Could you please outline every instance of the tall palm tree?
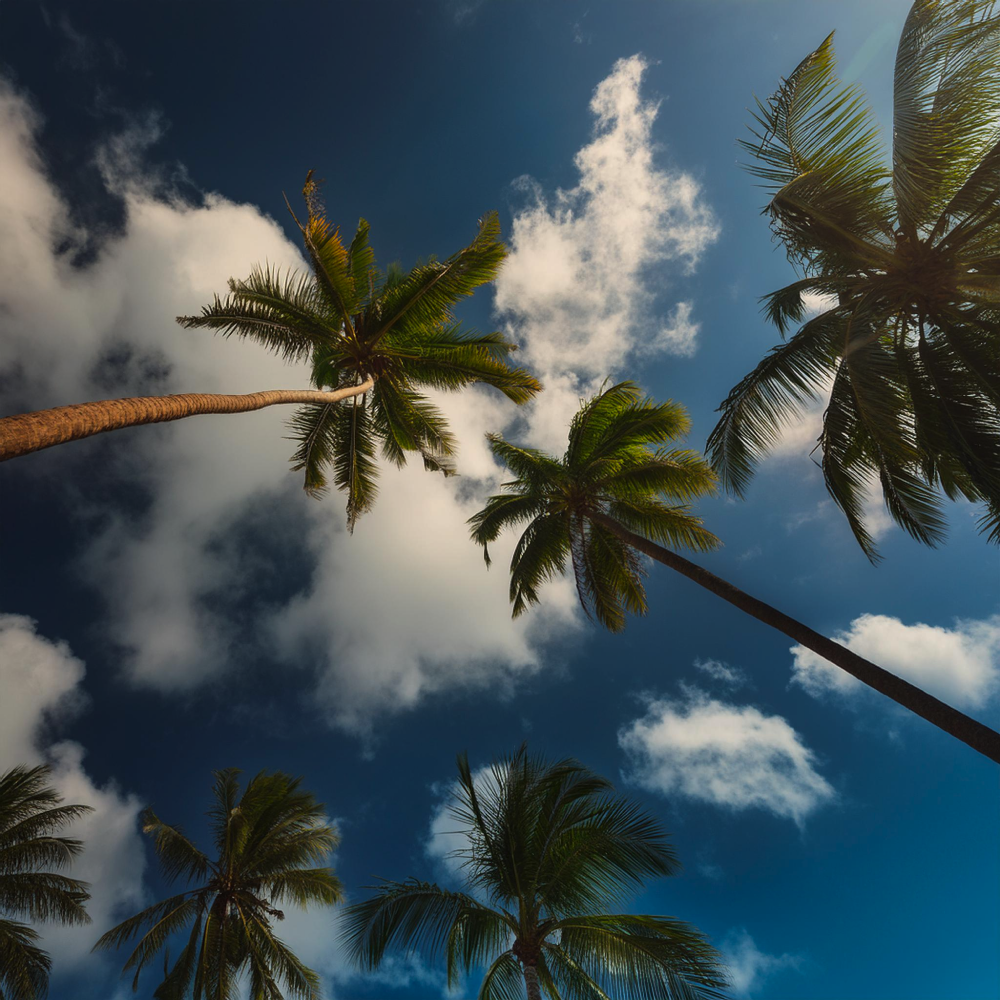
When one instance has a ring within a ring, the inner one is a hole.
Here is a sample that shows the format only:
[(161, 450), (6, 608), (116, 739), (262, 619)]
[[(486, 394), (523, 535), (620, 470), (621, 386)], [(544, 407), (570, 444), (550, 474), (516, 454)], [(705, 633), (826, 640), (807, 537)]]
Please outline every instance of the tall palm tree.
[(714, 491), (714, 472), (695, 452), (666, 448), (689, 429), (689, 421), (682, 407), (672, 402), (658, 404), (641, 396), (636, 384), (625, 382), (609, 387), (583, 406), (571, 424), (568, 448), (562, 460), (490, 436), (492, 451), (516, 476), (470, 520), (473, 539), (482, 545), (489, 566), (489, 545), (506, 529), (528, 522), (512, 557), (510, 595), (515, 618), (537, 601), (540, 584), (562, 573), (571, 561), (583, 608), (613, 632), (623, 629), (626, 611), (642, 614), (647, 608), (638, 551), (668, 566), (809, 649), (1000, 764), (1000, 734), (729, 583), (658, 543), (705, 551), (718, 543), (691, 512), (687, 502)]
[[(944, 536), (941, 494), (985, 503), (981, 526), (993, 541), (1000, 541), (1000, 15), (989, 0), (916, 0), (905, 22), (896, 56), (891, 170), (884, 162), (877, 125), (860, 91), (837, 80), (831, 35), (793, 71), (767, 103), (758, 102), (753, 140), (741, 143), (757, 160), (750, 168), (773, 193), (765, 211), (802, 278), (764, 298), (765, 313), (783, 335), (798, 328), (728, 394), (706, 449), (726, 488), (742, 496), (758, 459), (776, 442), (785, 423), (809, 401), (830, 392), (818, 444), (826, 485), (869, 559), (878, 557), (863, 515), (864, 498), (877, 482), (891, 517), (914, 538), (932, 546)], [(826, 308), (803, 324), (809, 294)]]
[(340, 883), (330, 868), (322, 865), (339, 841), (320, 803), (300, 786), (300, 780), (281, 773), (260, 773), (248, 782), (241, 795), (238, 769), (215, 771), (214, 803), (209, 812), (214, 837), (215, 861), (194, 845), (179, 828), (165, 823), (149, 808), (143, 814), (143, 831), (151, 837), (164, 875), (171, 882), (181, 878), (194, 885), (127, 919), (101, 937), (94, 949), (118, 949), (143, 932), (122, 971), (134, 970), (133, 990), (137, 990), (142, 971), (174, 936), (186, 931), (186, 939), (171, 967), (167, 951), (164, 960), (164, 979), (152, 995), (158, 1000), (229, 1000), (237, 996), (241, 977), (248, 981), (251, 1000), (282, 1000), (286, 995), (314, 1000), (320, 996), (320, 980), (274, 933), (274, 923), (284, 918), (280, 904), (333, 906), (344, 898)]
[(51, 769), (45, 765), (30, 767), (20, 765), (0, 774), (0, 999), (35, 1000), (46, 995), (51, 959), (38, 945), (39, 933), (23, 921), (54, 921), (65, 924), (85, 924), (90, 920), (83, 906), (89, 898), (88, 884), (54, 871), (70, 864), (84, 848), (80, 840), (60, 835), (59, 831), (90, 810), (88, 806), (66, 803), (51, 784)]
[[(203, 327), (253, 341), (289, 361), (310, 361), (313, 390), (271, 390), (242, 396), (195, 394), (102, 401), (0, 418), (0, 460), (120, 427), (177, 419), (203, 413), (240, 412), (282, 403), (305, 403), (293, 418), (294, 469), (305, 470), (305, 489), (318, 495), (326, 489), (328, 473), (347, 494), (349, 522), (370, 507), (376, 495), (376, 445), (390, 462), (403, 465), (408, 451), (420, 451), (427, 467), (449, 472), (455, 443), (440, 412), (422, 395), (421, 388), (455, 390), (479, 381), (495, 387), (517, 403), (524, 402), (541, 388), (534, 377), (508, 363), (515, 346), (497, 332), (483, 334), (463, 328), (452, 316), (455, 305), (497, 274), (505, 256), (496, 212), (483, 217), (473, 242), (442, 262), (432, 258), (405, 273), (395, 266), (381, 273), (368, 242), (369, 226), (363, 219), (348, 247), (327, 220), (310, 171), (304, 189), (308, 218), (299, 225), (311, 271), (303, 274), (257, 266), (245, 280), (230, 280), (228, 297), (216, 299), (197, 316), (177, 317), (184, 328)], [(351, 405), (334, 405), (350, 397)]]
[(456, 851), (469, 893), (455, 892), (415, 880), (383, 883), (373, 898), (346, 908), (345, 937), (351, 959), (363, 969), (377, 969), (388, 948), (420, 949), (433, 956), (444, 952), (449, 986), (457, 986), (460, 974), (486, 967), (477, 1000), (511, 1000), (526, 993), (529, 1000), (607, 1000), (609, 994), (627, 1000), (718, 998), (727, 981), (718, 954), (695, 928), (670, 917), (615, 912), (649, 878), (673, 875), (681, 868), (658, 821), (615, 792), (611, 783), (570, 758), (553, 764), (529, 755), (523, 745), (514, 755), (495, 761), (486, 777), (473, 775), (465, 754), (458, 758), (459, 777), (450, 811), (459, 831), (467, 836), (467, 846)]

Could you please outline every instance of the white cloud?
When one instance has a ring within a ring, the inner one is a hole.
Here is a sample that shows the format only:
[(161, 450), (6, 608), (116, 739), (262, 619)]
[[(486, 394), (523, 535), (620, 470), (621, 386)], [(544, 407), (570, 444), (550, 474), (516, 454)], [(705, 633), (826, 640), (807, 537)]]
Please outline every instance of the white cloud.
[(89, 953), (98, 936), (143, 903), (142, 877), (146, 863), (136, 821), (141, 806), (135, 797), (122, 792), (113, 782), (101, 787), (96, 784), (83, 767), (84, 749), (78, 744), (66, 741), (47, 746), (45, 738), (47, 724), (81, 707), (85, 702), (81, 689), (85, 668), (64, 643), (53, 642), (37, 634), (33, 620), (18, 615), (0, 615), (0, 685), (5, 693), (0, 706), (0, 772), (22, 763), (33, 765), (47, 759), (53, 766), (53, 783), (67, 802), (89, 805), (94, 811), (73, 823), (66, 832), (85, 841), (85, 850), (68, 871), (72, 876), (91, 882), (91, 901), (86, 905), (93, 922), (86, 926), (62, 927), (39, 924), (44, 946), (52, 955), (54, 976), (68, 975), (83, 964), (107, 961)]
[[(361, 729), (368, 713), (411, 706), (427, 693), (453, 685), (504, 684), (541, 665), (540, 640), (560, 633), (577, 616), (568, 584), (549, 587), (545, 607), (528, 621), (510, 622), (503, 567), (488, 575), (464, 523), (501, 474), (484, 445), (483, 432), (506, 424), (513, 408), (479, 392), (443, 400), (461, 438), (461, 478), (446, 481), (415, 468), (386, 474), (379, 510), (349, 539), (341, 530), (343, 507), (337, 494), (321, 505), (303, 496), (298, 476), (288, 475), (287, 409), (185, 421), (106, 439), (110, 458), (124, 479), (150, 496), (147, 510), (88, 505), (86, 494), (75, 504), (104, 526), (81, 562), (85, 576), (109, 599), (103, 627), (121, 649), (125, 674), (137, 683), (171, 691), (193, 688), (235, 667), (247, 648), (270, 638), (278, 660), (296, 661), (307, 646), (334, 719)], [(101, 169), (127, 208), (127, 232), (107, 242), (92, 265), (74, 269), (51, 249), (68, 236), (60, 227), (68, 213), (43, 173), (32, 143), (38, 117), (9, 87), (0, 92), (1, 150), (7, 184), (0, 192), (0, 248), (18, 247), (0, 271), (0, 299), (10, 307), (0, 366), (18, 374), (17, 392), (31, 408), (116, 394), (192, 390), (237, 392), (308, 384), (305, 368), (292, 369), (256, 347), (177, 327), (174, 316), (198, 310), (233, 275), (243, 275), (260, 259), (277, 266), (304, 266), (301, 257), (274, 222), (255, 209), (211, 194), (196, 208), (175, 198), (163, 176), (148, 177), (139, 166), (142, 148), (155, 138), (155, 124), (144, 120), (105, 150)], [(313, 579), (287, 606), (262, 615), (264, 634), (244, 633), (227, 608), (254, 591), (257, 578), (283, 570), (259, 548), (238, 544), (233, 530), (262, 508), (274, 515), (250, 524), (263, 543), (285, 535), (316, 564)], [(27, 459), (35, 470), (60, 469), (88, 454), (90, 441)], [(113, 352), (119, 363), (103, 366), (103, 382), (95, 369)]]
[(529, 435), (535, 444), (562, 454), (568, 421), (578, 406), (580, 397), (592, 394), (606, 376), (619, 372), (631, 357), (653, 353), (693, 354), (698, 331), (691, 301), (676, 302), (665, 319), (657, 317), (657, 291), (671, 271), (691, 271), (720, 230), (692, 175), (658, 167), (652, 130), (659, 106), (641, 96), (640, 86), (647, 64), (639, 55), (617, 61), (611, 74), (597, 86), (590, 106), (595, 118), (595, 138), (577, 153), (575, 163), (580, 175), (577, 185), (547, 198), (536, 183), (524, 177), (520, 183), (532, 202), (515, 216), (510, 241), (511, 254), (496, 284), (496, 309), (508, 319), (510, 333), (524, 346), (524, 357), (540, 372), (546, 391), (531, 410)]
[(745, 672), (739, 668), (718, 660), (710, 659), (703, 660), (695, 659), (694, 666), (714, 680), (718, 681), (729, 687), (736, 688), (744, 686), (749, 683)]
[(647, 699), (646, 714), (619, 730), (619, 743), (629, 759), (627, 778), (642, 787), (665, 796), (681, 796), (737, 811), (749, 808), (761, 808), (802, 825), (809, 814), (835, 797), (834, 788), (817, 772), (815, 756), (783, 717), (766, 715), (752, 705), (741, 706), (719, 701), (696, 689), (686, 687), (683, 699)]
[[(520, 411), (490, 391), (442, 398), (460, 442), (460, 478), (447, 481), (417, 468), (386, 472), (378, 507), (348, 539), (337, 494), (319, 505), (303, 496), (297, 476), (288, 475), (287, 408), (228, 417), (201, 417), (73, 445), (21, 460), (21, 468), (64, 476), (66, 467), (100, 450), (112, 472), (149, 504), (91, 507), (83, 486), (73, 506), (101, 527), (79, 566), (107, 601), (103, 630), (120, 648), (123, 673), (135, 683), (169, 691), (195, 688), (237, 667), (249, 652), (273, 656), (276, 668), (313, 670), (319, 699), (335, 724), (366, 734), (379, 713), (408, 709), (433, 692), (472, 686), (511, 690), (519, 677), (542, 668), (547, 642), (579, 624), (572, 586), (565, 580), (547, 586), (543, 606), (518, 623), (509, 619), (504, 543), (489, 575), (464, 523), (504, 475), (484, 446), (483, 433), (527, 420), (527, 436), (562, 449), (569, 418), (585, 395), (634, 352), (690, 349), (697, 334), (689, 300), (678, 302), (658, 320), (647, 272), (654, 264), (689, 270), (717, 233), (694, 179), (656, 167), (651, 127), (657, 110), (638, 93), (644, 62), (637, 57), (619, 62), (593, 95), (596, 135), (576, 156), (581, 182), (545, 203), (541, 195), (515, 219), (510, 262), (497, 288), (497, 306), (548, 388), (533, 408)], [(8, 84), (0, 84), (0, 159), (6, 182), (0, 193), (0, 299), (6, 310), (0, 365), (26, 409), (115, 395), (186, 391), (237, 392), (308, 385), (305, 367), (290, 368), (258, 347), (176, 327), (174, 316), (195, 311), (258, 261), (301, 269), (303, 259), (275, 222), (256, 209), (210, 193), (195, 207), (177, 196), (168, 172), (143, 165), (161, 124), (153, 117), (138, 119), (106, 143), (98, 158), (107, 186), (125, 205), (125, 233), (105, 240), (91, 263), (77, 267), (52, 247), (84, 244), (91, 235), (67, 229), (70, 214), (46, 176), (33, 142), (39, 117)], [(311, 579), (282, 605), (262, 608), (251, 631), (231, 610), (236, 602), (254, 599), (257, 579), (274, 577), (304, 558), (313, 564)]]
[(731, 988), (735, 997), (748, 998), (757, 993), (772, 975), (785, 969), (798, 969), (802, 962), (801, 957), (789, 954), (773, 955), (761, 951), (747, 931), (742, 928), (729, 933), (720, 945), (731, 981)]
[[(982, 620), (957, 621), (953, 628), (917, 623), (908, 625), (896, 618), (884, 615), (864, 614), (853, 620), (848, 628), (833, 637), (858, 654), (962, 710), (984, 706), (1000, 688), (1000, 616)], [(834, 693), (846, 696), (857, 696), (868, 689), (853, 677), (801, 645), (790, 649), (793, 656), (792, 681), (814, 696)]]

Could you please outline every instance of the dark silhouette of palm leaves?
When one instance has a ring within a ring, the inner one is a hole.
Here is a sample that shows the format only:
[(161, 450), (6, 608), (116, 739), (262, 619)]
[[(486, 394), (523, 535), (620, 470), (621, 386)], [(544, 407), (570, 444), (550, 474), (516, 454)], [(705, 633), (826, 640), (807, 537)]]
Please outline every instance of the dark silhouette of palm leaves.
[[(750, 168), (773, 193), (766, 209), (773, 229), (804, 277), (764, 298), (764, 312), (786, 339), (729, 393), (708, 443), (707, 452), (728, 490), (743, 496), (757, 461), (775, 443), (787, 421), (829, 388), (830, 394), (818, 443), (826, 485), (869, 559), (878, 556), (864, 517), (864, 499), (877, 482), (893, 519), (917, 540), (933, 546), (946, 529), (940, 495), (985, 503), (981, 527), (993, 541), (1000, 541), (1000, 15), (985, 0), (916, 0), (905, 23), (896, 57), (892, 165), (886, 167), (873, 117), (858, 88), (841, 84), (836, 75), (831, 36), (801, 63), (766, 104), (758, 101), (753, 140), (740, 143), (757, 160)], [(806, 322), (806, 293), (828, 297), (826, 309)]]
[[(241, 975), (245, 977), (251, 1000), (281, 1000), (288, 996), (316, 1000), (320, 994), (319, 976), (304, 965), (274, 933), (274, 924), (285, 917), (279, 906), (333, 905), (343, 899), (340, 883), (330, 868), (321, 866), (339, 841), (319, 802), (300, 788), (300, 781), (280, 773), (259, 773), (240, 791), (238, 770), (215, 771), (214, 804), (209, 812), (214, 838), (215, 861), (198, 849), (179, 828), (162, 822), (150, 808), (143, 815), (143, 831), (151, 837), (165, 879), (196, 884), (130, 917), (101, 937), (95, 949), (119, 949), (141, 934), (122, 971), (134, 971), (133, 990), (137, 990), (141, 973), (159, 953), (164, 952), (164, 979), (152, 995), (158, 1000), (234, 1000)], [(178, 935), (184, 935), (180, 952), (171, 964), (167, 945)]]
[(671, 546), (706, 552), (720, 543), (691, 511), (689, 501), (716, 492), (716, 479), (707, 462), (695, 451), (667, 447), (688, 432), (690, 423), (684, 408), (675, 402), (658, 403), (643, 397), (634, 382), (623, 382), (606, 389), (582, 407), (571, 425), (567, 450), (562, 462), (535, 450), (518, 447), (493, 434), (489, 439), (493, 453), (519, 478), (503, 485), (501, 494), (491, 497), (482, 511), (469, 520), (473, 539), (482, 545), (489, 566), (489, 546), (505, 529), (529, 522), (517, 544), (511, 564), (510, 596), (515, 618), (537, 602), (539, 585), (572, 566), (582, 606), (587, 614), (615, 633), (624, 627), (626, 613), (643, 614), (647, 609), (641, 560), (635, 551), (592, 517), (601, 512), (631, 530)]
[(660, 824), (628, 799), (615, 794), (612, 784), (571, 759), (552, 763), (530, 756), (523, 745), (514, 755), (496, 760), (486, 778), (474, 776), (465, 755), (458, 757), (459, 778), (450, 810), (458, 830), (467, 836), (467, 846), (457, 850), (468, 892), (452, 892), (418, 880), (383, 883), (372, 898), (345, 910), (345, 938), (351, 958), (364, 969), (375, 969), (392, 946), (445, 958), (449, 985), (458, 985), (460, 975), (485, 968), (477, 1000), (512, 1000), (520, 997), (577, 1000), (676, 998), (691, 1000), (721, 996), (727, 981), (717, 953), (694, 927), (670, 917), (611, 913), (652, 878), (675, 875), (680, 867)]
[(478, 381), (494, 387), (519, 404), (541, 389), (535, 377), (508, 362), (515, 346), (497, 332), (483, 334), (463, 327), (452, 315), (457, 303), (496, 276), (506, 254), (496, 213), (485, 215), (473, 242), (442, 262), (430, 257), (407, 273), (394, 266), (380, 272), (368, 241), (369, 224), (362, 219), (349, 246), (327, 220), (311, 171), (304, 188), (308, 219), (303, 223), (296, 218), (312, 270), (310, 274), (282, 273), (266, 266), (255, 268), (246, 280), (230, 280), (230, 294), (204, 308), (200, 316), (178, 318), (185, 327), (204, 327), (255, 340), (289, 360), (311, 360), (313, 384), (320, 389), (341, 389), (375, 379), (372, 390), (344, 404), (307, 404), (291, 420), (292, 437), (297, 443), (292, 468), (305, 471), (305, 490), (319, 497), (328, 489), (328, 479), (347, 494), (348, 526), (375, 503), (377, 492), (377, 454), (397, 465), (405, 464), (407, 452), (420, 452), (426, 468), (452, 474), (455, 442), (440, 411), (423, 395), (423, 389), (456, 390)]
[(20, 765), (0, 775), (0, 997), (12, 1000), (35, 1000), (46, 995), (51, 959), (38, 945), (39, 933), (23, 921), (80, 924), (90, 921), (83, 906), (89, 898), (88, 883), (67, 877), (57, 870), (71, 864), (83, 849), (82, 841), (60, 835), (59, 831), (91, 809), (83, 805), (65, 804), (51, 784), (51, 769), (44, 765), (29, 767)]

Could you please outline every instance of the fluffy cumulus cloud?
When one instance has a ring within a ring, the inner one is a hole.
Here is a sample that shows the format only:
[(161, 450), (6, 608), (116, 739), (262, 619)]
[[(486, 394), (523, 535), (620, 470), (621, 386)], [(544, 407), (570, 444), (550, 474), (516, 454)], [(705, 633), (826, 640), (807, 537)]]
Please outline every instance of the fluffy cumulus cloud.
[(741, 998), (750, 998), (758, 994), (767, 981), (780, 971), (788, 969), (798, 969), (802, 963), (801, 957), (789, 954), (773, 955), (761, 950), (746, 929), (740, 928), (729, 933), (723, 940), (720, 946), (730, 977), (732, 995)]
[[(595, 136), (577, 155), (580, 183), (547, 199), (539, 192), (514, 222), (511, 259), (497, 287), (497, 307), (549, 389), (526, 413), (487, 391), (440, 399), (458, 434), (462, 477), (448, 481), (418, 469), (386, 470), (378, 507), (347, 537), (337, 496), (320, 505), (306, 498), (288, 469), (287, 410), (194, 419), (74, 445), (22, 461), (39, 475), (54, 474), (97, 453), (143, 505), (91, 501), (84, 476), (74, 507), (99, 527), (79, 568), (108, 601), (102, 628), (119, 650), (124, 675), (135, 683), (175, 692), (203, 684), (262, 651), (276, 666), (313, 671), (318, 699), (336, 725), (368, 733), (377, 714), (407, 709), (432, 693), (459, 686), (510, 689), (520, 676), (543, 666), (547, 642), (580, 625), (572, 589), (566, 580), (548, 586), (542, 608), (517, 623), (508, 618), (503, 544), (491, 574), (467, 536), (465, 522), (504, 475), (484, 446), (483, 433), (520, 423), (528, 437), (557, 447), (580, 397), (633, 354), (667, 350), (688, 354), (698, 334), (689, 299), (659, 304), (648, 280), (653, 265), (688, 271), (715, 236), (716, 226), (692, 177), (655, 166), (652, 128), (657, 108), (640, 96), (641, 58), (620, 61), (594, 94)], [(257, 209), (210, 193), (194, 204), (178, 196), (166, 174), (145, 165), (160, 128), (155, 117), (139, 120), (106, 143), (97, 158), (109, 190), (125, 206), (125, 231), (103, 240), (69, 225), (70, 212), (47, 177), (35, 145), (39, 116), (9, 84), (0, 84), (0, 159), (6, 182), (0, 193), (0, 298), (6, 314), (0, 366), (14, 404), (26, 409), (109, 396), (185, 391), (245, 392), (265, 388), (307, 386), (306, 368), (291, 368), (259, 348), (176, 327), (173, 316), (194, 312), (261, 259), (280, 267), (305, 267), (301, 255), (276, 223)], [(260, 600), (258, 580), (290, 579), (294, 573), (306, 583), (260, 608), (249, 632), (235, 608)], [(81, 266), (65, 248), (98, 248)]]
[(685, 797), (736, 811), (759, 807), (801, 825), (812, 812), (835, 798), (834, 789), (816, 769), (816, 757), (784, 718), (766, 714), (751, 705), (737, 705), (717, 700), (694, 688), (686, 688), (679, 699), (648, 699), (645, 714), (621, 729), (618, 742), (628, 757), (627, 778), (642, 787), (667, 797)]
[(654, 353), (692, 354), (696, 348), (698, 331), (691, 300), (660, 304), (655, 292), (672, 273), (690, 271), (718, 236), (718, 225), (692, 175), (660, 167), (656, 160), (652, 129), (659, 106), (641, 96), (641, 80), (647, 65), (640, 56), (619, 60), (610, 75), (597, 86), (590, 107), (595, 117), (594, 138), (577, 153), (578, 185), (548, 196), (530, 178), (520, 181), (530, 203), (515, 216), (510, 242), (511, 254), (496, 284), (496, 306), (532, 365), (541, 373), (546, 387), (531, 416), (530, 435), (537, 444), (561, 453), (568, 419), (578, 406), (580, 396), (590, 394), (606, 376), (618, 374), (631, 358)]
[[(865, 614), (855, 619), (848, 628), (833, 637), (853, 651), (960, 709), (975, 709), (986, 705), (1000, 689), (1000, 615), (984, 620), (957, 621), (951, 628), (920, 623), (906, 624), (891, 616)], [(869, 690), (853, 677), (804, 647), (796, 646), (792, 648), (792, 681), (814, 696), (833, 694), (856, 698)]]
[(103, 961), (89, 954), (98, 935), (143, 903), (142, 879), (145, 861), (137, 825), (140, 803), (111, 783), (101, 786), (95, 783), (84, 767), (85, 751), (79, 744), (67, 741), (52, 743), (45, 739), (52, 723), (78, 710), (86, 703), (81, 689), (85, 666), (65, 645), (39, 636), (31, 619), (16, 615), (0, 615), (0, 684), (5, 694), (0, 706), (0, 772), (18, 764), (33, 765), (47, 760), (53, 768), (53, 783), (66, 801), (91, 806), (93, 811), (76, 821), (68, 831), (86, 843), (85, 853), (72, 864), (71, 875), (92, 883), (91, 900), (87, 906), (93, 924), (82, 927), (40, 926), (44, 946), (52, 955), (54, 976), (74, 973), (82, 964)]

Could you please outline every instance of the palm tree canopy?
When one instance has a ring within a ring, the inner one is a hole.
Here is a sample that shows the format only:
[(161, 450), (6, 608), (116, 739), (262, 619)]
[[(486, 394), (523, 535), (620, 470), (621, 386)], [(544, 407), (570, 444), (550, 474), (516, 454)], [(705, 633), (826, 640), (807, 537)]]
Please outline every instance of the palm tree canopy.
[(40, 934), (24, 921), (50, 921), (67, 924), (82, 924), (90, 921), (83, 906), (89, 898), (88, 883), (62, 875), (58, 870), (70, 864), (84, 848), (80, 840), (59, 834), (63, 828), (91, 810), (88, 806), (65, 803), (51, 783), (51, 769), (45, 765), (30, 767), (20, 765), (0, 775), (0, 996), (28, 1000), (45, 995), (50, 965), (49, 957), (37, 944)]
[(450, 810), (457, 829), (467, 836), (467, 846), (456, 851), (469, 892), (459, 893), (414, 880), (384, 883), (373, 898), (347, 908), (345, 937), (351, 958), (364, 969), (375, 969), (391, 946), (446, 957), (449, 985), (458, 985), (460, 974), (486, 967), (477, 1000), (507, 1000), (524, 995), (526, 968), (534, 969), (538, 984), (550, 1000), (606, 1000), (609, 994), (623, 999), (719, 997), (726, 982), (718, 954), (692, 926), (669, 917), (607, 913), (605, 908), (619, 906), (649, 879), (676, 874), (680, 867), (660, 823), (627, 799), (615, 794), (612, 784), (570, 758), (553, 763), (529, 755), (523, 745), (514, 755), (496, 761), (486, 775), (474, 775), (464, 754), (458, 758), (459, 778)]
[(640, 557), (606, 528), (591, 521), (593, 512), (604, 513), (630, 530), (669, 546), (707, 551), (720, 543), (691, 511), (690, 501), (715, 492), (715, 475), (698, 452), (668, 447), (689, 430), (690, 421), (683, 407), (673, 401), (658, 403), (642, 396), (636, 384), (626, 381), (606, 388), (581, 408), (570, 428), (568, 449), (561, 460), (490, 435), (491, 451), (515, 474), (471, 521), (473, 539), (482, 545), (489, 566), (489, 545), (506, 529), (528, 522), (512, 557), (510, 595), (515, 618), (539, 600), (538, 588), (572, 564), (581, 602), (587, 613), (614, 632), (623, 629), (626, 611), (642, 615), (647, 608)]
[[(830, 394), (818, 443), (826, 485), (869, 559), (878, 556), (862, 512), (866, 495), (878, 483), (891, 517), (916, 539), (932, 546), (944, 537), (942, 495), (986, 503), (981, 528), (1000, 542), (1000, 16), (988, 0), (916, 0), (905, 22), (896, 57), (891, 170), (884, 161), (877, 125), (860, 91), (837, 78), (831, 35), (797, 67), (767, 103), (758, 102), (753, 140), (740, 143), (757, 161), (749, 168), (773, 194), (765, 212), (803, 278), (763, 298), (765, 313), (786, 339), (728, 394), (706, 449), (726, 488), (742, 496), (757, 462), (779, 438), (786, 423), (827, 390)], [(806, 322), (808, 295), (826, 307)]]
[(478, 381), (493, 386), (520, 404), (541, 389), (536, 379), (522, 369), (512, 367), (508, 358), (517, 347), (497, 332), (483, 334), (463, 327), (452, 315), (457, 303), (496, 276), (506, 254), (496, 213), (485, 215), (473, 242), (442, 262), (432, 257), (405, 273), (396, 266), (380, 271), (369, 243), (369, 224), (362, 219), (348, 247), (327, 220), (311, 170), (304, 188), (308, 215), (304, 225), (296, 218), (312, 270), (304, 274), (257, 266), (246, 280), (230, 280), (230, 294), (203, 308), (201, 315), (177, 318), (184, 327), (203, 327), (254, 340), (290, 361), (311, 359), (313, 384), (319, 389), (339, 389), (376, 379), (372, 391), (346, 405), (310, 404), (299, 409), (291, 421), (292, 437), (298, 444), (292, 460), (295, 470), (304, 470), (306, 490), (317, 497), (326, 493), (329, 478), (347, 494), (348, 525), (373, 505), (377, 492), (377, 452), (395, 465), (405, 464), (407, 452), (419, 451), (427, 468), (452, 473), (455, 441), (442, 414), (421, 390), (456, 390)]
[(158, 1000), (230, 1000), (238, 995), (239, 977), (246, 976), (252, 1000), (281, 1000), (286, 996), (314, 999), (319, 996), (319, 976), (300, 961), (274, 933), (274, 923), (285, 918), (280, 906), (334, 905), (343, 898), (340, 882), (324, 863), (339, 840), (321, 805), (289, 775), (260, 773), (240, 793), (239, 770), (215, 771), (214, 804), (208, 813), (213, 831), (215, 861), (195, 846), (179, 828), (165, 823), (149, 808), (143, 814), (143, 831), (151, 837), (165, 878), (195, 884), (153, 905), (102, 935), (95, 949), (118, 949), (141, 934), (122, 971), (134, 970), (133, 990), (137, 989), (142, 970), (167, 946), (172, 937), (186, 931), (186, 940), (172, 967), (164, 960), (165, 978), (153, 995)]

